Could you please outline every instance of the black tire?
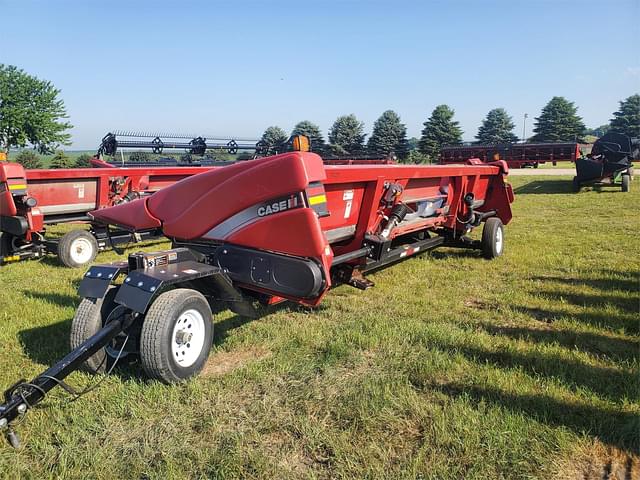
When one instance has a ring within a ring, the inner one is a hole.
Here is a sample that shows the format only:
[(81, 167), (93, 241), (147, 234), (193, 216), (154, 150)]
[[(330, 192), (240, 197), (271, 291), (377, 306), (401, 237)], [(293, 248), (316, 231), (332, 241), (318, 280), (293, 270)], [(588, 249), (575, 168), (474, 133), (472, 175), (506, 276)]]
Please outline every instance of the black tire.
[(622, 192), (627, 192), (629, 191), (630, 183), (630, 175), (626, 173), (621, 176), (621, 186)]
[[(199, 373), (207, 361), (213, 340), (212, 312), (208, 303), (203, 294), (191, 289), (176, 289), (161, 294), (151, 305), (145, 317), (140, 338), (140, 357), (142, 365), (148, 376), (168, 384), (182, 381)], [(194, 311), (200, 315), (204, 325), (200, 325), (200, 321)], [(180, 324), (184, 324), (184, 329), (176, 330)], [(192, 364), (188, 361), (181, 364), (186, 359), (193, 359)], [(201, 333), (195, 337), (196, 330)], [(197, 323), (201, 329), (195, 329)]]
[[(101, 329), (107, 319), (112, 320), (109, 316), (116, 308), (122, 308), (113, 301), (118, 289), (114, 286), (110, 286), (105, 296), (100, 299), (94, 299), (84, 298), (77, 309), (72, 322), (70, 336), (70, 343), (71, 349), (75, 349)], [(103, 348), (90, 357), (87, 361), (83, 363), (83, 369), (91, 373), (105, 373), (113, 364), (116, 354), (108, 354), (108, 348)], [(121, 359), (125, 357), (127, 353), (123, 351), (120, 357)], [(114, 315), (119, 314), (116, 311)], [(117, 347), (112, 348), (114, 351)]]
[(5, 232), (0, 232), (0, 257), (10, 256), (12, 252), (12, 234)]
[(57, 255), (62, 264), (71, 268), (77, 268), (86, 265), (94, 260), (98, 251), (98, 244), (96, 239), (90, 232), (83, 230), (74, 230), (64, 235), (59, 241)]
[(485, 222), (482, 233), (481, 246), (484, 257), (488, 259), (492, 259), (502, 255), (504, 248), (504, 230), (503, 225), (500, 219), (496, 217), (492, 217)]
[(572, 187), (574, 192), (579, 192), (581, 188), (581, 185), (579, 181), (577, 176), (574, 176), (572, 183)]
[(535, 169), (539, 168), (539, 164), (540, 163), (536, 162), (533, 164), (533, 168)]

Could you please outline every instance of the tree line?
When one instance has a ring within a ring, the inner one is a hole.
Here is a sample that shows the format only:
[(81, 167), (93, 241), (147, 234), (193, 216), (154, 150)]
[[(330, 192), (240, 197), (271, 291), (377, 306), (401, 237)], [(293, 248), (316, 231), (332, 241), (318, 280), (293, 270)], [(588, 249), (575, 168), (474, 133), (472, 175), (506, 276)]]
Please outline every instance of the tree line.
[[(299, 122), (292, 130), (291, 135), (303, 134), (310, 138), (312, 150), (324, 155), (351, 156), (395, 154), (401, 161), (413, 163), (435, 162), (442, 146), (461, 144), (463, 132), (454, 117), (454, 110), (447, 105), (438, 105), (425, 122), (419, 139), (407, 139), (406, 126), (395, 111), (387, 110), (375, 121), (368, 139), (362, 122), (353, 114), (338, 117), (328, 132), (328, 143), (317, 125), (307, 120)], [(41, 153), (50, 153), (60, 145), (68, 145), (71, 140), (67, 130), (71, 128), (63, 101), (59, 97), (60, 91), (49, 82), (30, 75), (14, 66), (0, 64), (0, 151), (30, 146)], [(586, 134), (600, 136), (610, 130), (640, 138), (640, 95), (636, 94), (621, 101), (609, 124), (587, 131), (574, 103), (562, 97), (553, 97), (542, 110), (540, 116), (535, 118), (534, 135), (527, 140), (533, 142), (581, 141)], [(513, 120), (504, 108), (496, 108), (487, 113), (475, 137), (479, 144), (500, 144), (518, 141)], [(264, 133), (261, 140), (273, 147), (278, 147), (290, 137), (281, 127), (271, 126)], [(89, 160), (84, 157), (74, 163), (63, 151), (57, 151), (50, 165), (55, 168), (64, 168), (72, 166), (87, 166)], [(42, 164), (34, 151), (24, 151), (16, 159), (33, 169)]]
[[(393, 154), (402, 161), (409, 163), (428, 163), (436, 160), (443, 146), (461, 145), (463, 132), (454, 116), (454, 109), (444, 104), (436, 107), (425, 122), (419, 139), (407, 139), (406, 126), (395, 111), (387, 110), (375, 121), (371, 134), (365, 143), (364, 124), (353, 114), (338, 117), (329, 130), (327, 144), (318, 125), (307, 120), (299, 122), (291, 131), (291, 135), (303, 134), (310, 138), (313, 151), (325, 155), (385, 155)], [(535, 121), (532, 136), (525, 141), (532, 142), (583, 142), (586, 135), (602, 136), (609, 131), (613, 131), (640, 138), (640, 94), (635, 94), (619, 102), (620, 106), (608, 124), (588, 130), (578, 114), (575, 104), (563, 97), (555, 96), (544, 107)], [(476, 144), (496, 145), (518, 142), (519, 138), (514, 132), (516, 125), (504, 108), (495, 108), (488, 112), (475, 136)], [(290, 136), (279, 126), (271, 126), (265, 130), (261, 140), (273, 147), (283, 144)]]

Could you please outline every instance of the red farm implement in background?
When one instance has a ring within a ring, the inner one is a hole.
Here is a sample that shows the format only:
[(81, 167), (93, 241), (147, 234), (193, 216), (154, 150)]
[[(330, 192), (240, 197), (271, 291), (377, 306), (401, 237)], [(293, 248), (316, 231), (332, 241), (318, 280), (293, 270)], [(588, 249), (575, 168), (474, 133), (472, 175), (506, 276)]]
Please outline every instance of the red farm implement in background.
[[(207, 360), (213, 337), (212, 309), (228, 308), (241, 315), (256, 316), (255, 303), (271, 304), (286, 300), (304, 305), (317, 306), (332, 286), (344, 283), (363, 289), (374, 286), (365, 274), (442, 245), (480, 250), (487, 259), (501, 255), (504, 247), (504, 227), (511, 219), (512, 188), (504, 181), (509, 168), (503, 161), (486, 164), (474, 159), (466, 165), (423, 166), (382, 164), (326, 165), (320, 156), (309, 152), (292, 152), (242, 162), (189, 177), (150, 196), (91, 212), (94, 221), (137, 233), (159, 230), (174, 243), (171, 250), (131, 254), (126, 261), (93, 266), (85, 274), (78, 290), (82, 300), (71, 325), (71, 353), (30, 382), (21, 380), (5, 392), (5, 403), (0, 406), (0, 428), (7, 428), (14, 445), (17, 441), (11, 424), (81, 365), (93, 372), (108, 372), (124, 354), (137, 357), (149, 376), (166, 383), (178, 382), (199, 373)], [(481, 240), (474, 240), (467, 234), (484, 223)]]
[(472, 145), (443, 147), (440, 152), (439, 164), (448, 164), (463, 163), (470, 158), (478, 158), (484, 162), (503, 160), (507, 162), (509, 168), (518, 168), (531, 167), (536, 168), (541, 164), (551, 162), (554, 166), (558, 162), (574, 162), (585, 152), (590, 151), (591, 145), (576, 143), (526, 143), (522, 144), (490, 145)]
[(132, 236), (130, 232), (109, 230), (103, 226), (93, 225), (89, 230), (81, 229), (72, 230), (59, 239), (51, 239), (46, 237), (46, 227), (52, 224), (89, 221), (88, 212), (112, 206), (151, 194), (188, 176), (206, 171), (212, 167), (187, 167), (95, 168), (26, 170), (20, 164), (0, 162), (0, 264), (40, 257), (50, 252), (57, 254), (64, 266), (77, 267), (93, 260), (97, 251), (118, 243), (134, 241), (151, 236), (156, 232), (149, 232)]

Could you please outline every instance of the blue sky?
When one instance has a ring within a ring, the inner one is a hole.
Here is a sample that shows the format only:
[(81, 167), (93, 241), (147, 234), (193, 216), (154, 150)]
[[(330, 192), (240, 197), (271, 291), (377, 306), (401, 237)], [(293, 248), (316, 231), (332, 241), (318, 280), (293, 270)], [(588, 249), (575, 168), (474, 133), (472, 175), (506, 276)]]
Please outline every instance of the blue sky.
[(483, 117), (493, 107), (505, 107), (517, 123), (516, 134), (521, 135), (523, 113), (528, 113), (527, 136), (531, 131), (533, 118), (553, 95), (562, 95), (575, 102), (588, 127), (606, 123), (620, 100), (640, 90), (640, 0), (564, 1), (335, 1), (328, 2), (233, 1), (63, 1), (0, 0), (0, 63), (13, 64), (30, 73), (52, 81), (61, 90), (72, 124), (73, 148), (96, 148), (103, 134), (112, 129), (153, 130), (256, 137), (269, 125), (278, 125), (289, 131), (297, 121), (307, 119), (318, 123), (325, 134), (338, 115), (356, 113), (370, 133), (373, 122), (387, 108), (398, 112), (412, 137), (417, 135), (436, 104), (447, 103), (454, 109), (468, 140), (472, 140)]

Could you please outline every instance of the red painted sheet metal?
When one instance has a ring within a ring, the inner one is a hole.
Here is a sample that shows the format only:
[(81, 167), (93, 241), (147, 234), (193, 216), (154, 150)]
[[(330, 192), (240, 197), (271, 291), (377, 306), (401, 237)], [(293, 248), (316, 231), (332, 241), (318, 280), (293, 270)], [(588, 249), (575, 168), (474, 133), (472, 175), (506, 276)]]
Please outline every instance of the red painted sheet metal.
[(160, 221), (149, 212), (147, 205), (148, 199), (139, 199), (131, 202), (125, 203), (108, 208), (94, 211), (89, 214), (93, 218), (105, 224), (117, 225), (121, 227), (130, 228), (134, 225), (136, 230), (146, 230), (161, 227)]
[(251, 206), (277, 197), (302, 191), (311, 182), (324, 180), (324, 168), (321, 157), (312, 153), (295, 152), (242, 162), (186, 179), (153, 195), (148, 201), (149, 212), (163, 221), (163, 229), (166, 235), (183, 239), (191, 239), (200, 237), (231, 216)]
[(143, 193), (152, 193), (187, 177), (208, 171), (216, 167), (158, 167), (118, 168), (46, 169), (26, 170), (27, 192), (38, 201), (38, 205), (45, 215), (75, 212), (88, 212), (95, 209), (108, 207), (120, 203), (128, 193), (134, 192)]
[(303, 257), (320, 258), (322, 257), (328, 244), (319, 225), (318, 218), (313, 210), (306, 208), (300, 208), (269, 217), (264, 217), (231, 234), (225, 240), (233, 244), (259, 249)]

